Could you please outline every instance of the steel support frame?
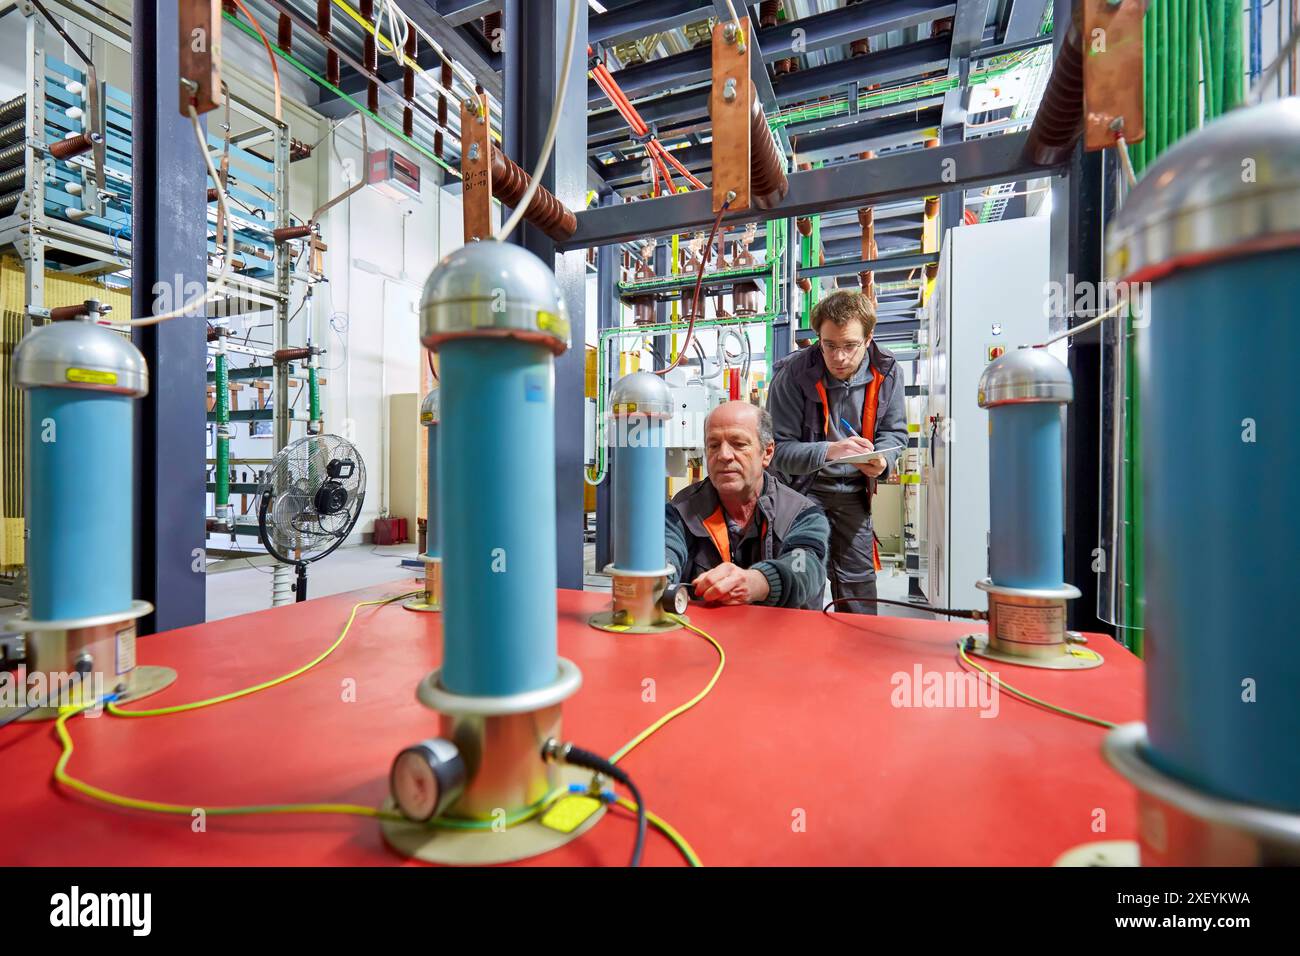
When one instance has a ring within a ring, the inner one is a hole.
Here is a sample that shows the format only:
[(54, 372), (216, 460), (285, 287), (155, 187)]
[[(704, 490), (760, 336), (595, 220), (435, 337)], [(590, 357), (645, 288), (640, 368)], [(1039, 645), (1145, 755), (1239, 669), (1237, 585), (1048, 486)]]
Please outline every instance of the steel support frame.
[[(150, 392), (139, 404), (136, 440), (136, 596), (154, 604), (154, 612), (141, 621), (140, 631), (147, 634), (203, 622), (205, 618), (205, 468), (200, 465), (206, 458), (206, 326), (199, 316), (136, 328), (133, 339), (144, 355), (150, 371)], [(197, 161), (191, 124), (179, 109), (178, 6), (165, 0), (134, 0), (132, 22), (133, 78), (132, 101), (133, 158), (132, 251), (132, 311), (137, 315), (151, 314), (158, 290), (173, 287), (173, 297), (206, 280), (206, 216), (175, 216), (175, 209), (206, 209), (206, 167)], [(176, 462), (191, 462), (191, 467), (176, 468)]]
[[(788, 195), (770, 210), (751, 209), (727, 218), (729, 226), (771, 218), (800, 216), (870, 205), (1055, 174), (1059, 168), (1038, 166), (1024, 159), (1025, 132), (958, 143), (920, 151), (900, 152), (865, 161), (856, 161), (790, 174)], [(697, 190), (623, 206), (595, 208), (578, 212), (576, 233), (559, 247), (565, 250), (705, 229), (713, 222), (709, 191)]]
[[(584, 466), (583, 429), (572, 426), (584, 418), (586, 267), (585, 244), (569, 244), (563, 251), (541, 231), (523, 221), (510, 238), (555, 266), (556, 277), (570, 316), (573, 345), (555, 360), (557, 574), (559, 587), (581, 589), (583, 585), (583, 544), (584, 516), (582, 474)], [(568, 4), (505, 0), (503, 7), (504, 50), (502, 55), (503, 147), (506, 153), (531, 174), (539, 155), (555, 98), (568, 30)], [(569, 208), (582, 210), (587, 190), (586, 105), (581, 95), (586, 79), (587, 6), (581, 3), (568, 89), (551, 158), (541, 183)]]

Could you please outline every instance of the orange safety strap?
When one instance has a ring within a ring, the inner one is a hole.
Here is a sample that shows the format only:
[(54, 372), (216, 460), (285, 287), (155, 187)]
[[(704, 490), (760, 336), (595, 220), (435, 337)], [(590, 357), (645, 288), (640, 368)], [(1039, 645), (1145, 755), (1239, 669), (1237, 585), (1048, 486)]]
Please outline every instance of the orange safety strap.
[(722, 562), (730, 562), (729, 536), (724, 519), (721, 504), (704, 522), (704, 525), (719, 552)]

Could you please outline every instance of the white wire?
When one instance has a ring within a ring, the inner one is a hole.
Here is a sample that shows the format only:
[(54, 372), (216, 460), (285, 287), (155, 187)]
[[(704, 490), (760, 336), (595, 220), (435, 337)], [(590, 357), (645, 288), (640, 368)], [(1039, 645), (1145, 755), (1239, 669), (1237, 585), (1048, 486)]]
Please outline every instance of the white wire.
[(498, 240), (505, 241), (523, 218), (525, 212), (535, 196), (552, 151), (568, 86), (576, 35), (576, 27), (579, 10), (579, 0), (571, 0), (569, 14), (569, 29), (557, 93), (549, 125), (531, 181), (513, 212), (496, 236)]
[(126, 321), (110, 323), (113, 325), (136, 327), (152, 325), (182, 316), (194, 309), (219, 297), (223, 292), (232, 267), (233, 257), (234, 230), (228, 214), (225, 190), (213, 162), (195, 107), (191, 104), (187, 107), (198, 144), (210, 177), (216, 187), (220, 221), (225, 224), (225, 252), (222, 267), (214, 281), (206, 287), (206, 291), (170, 312), (154, 316), (135, 318)]

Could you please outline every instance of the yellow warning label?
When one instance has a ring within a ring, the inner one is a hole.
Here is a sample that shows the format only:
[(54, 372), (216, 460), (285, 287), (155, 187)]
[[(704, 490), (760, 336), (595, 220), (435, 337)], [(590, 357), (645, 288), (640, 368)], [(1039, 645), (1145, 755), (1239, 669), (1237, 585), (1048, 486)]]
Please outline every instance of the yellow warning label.
[(71, 382), (101, 385), (115, 385), (118, 381), (117, 373), (107, 371), (78, 368), (69, 368), (66, 372), (66, 379)]
[(545, 311), (539, 311), (537, 318), (538, 327), (543, 331), (549, 332), (559, 337), (568, 338), (570, 331), (569, 322), (561, 316)]
[(433, 416), (432, 412), (422, 412), (420, 416), (420, 420), (422, 424), (429, 424), (433, 422)]
[(560, 798), (540, 819), (541, 824), (562, 833), (571, 833), (589, 819), (601, 806), (601, 802), (591, 796), (576, 794)]

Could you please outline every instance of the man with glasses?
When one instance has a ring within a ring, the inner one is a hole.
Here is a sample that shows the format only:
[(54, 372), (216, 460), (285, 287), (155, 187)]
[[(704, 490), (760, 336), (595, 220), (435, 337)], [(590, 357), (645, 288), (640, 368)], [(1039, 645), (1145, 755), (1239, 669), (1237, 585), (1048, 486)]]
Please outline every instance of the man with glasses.
[[(831, 526), (828, 574), (835, 599), (876, 598), (876, 573), (880, 567), (871, 518), (871, 501), (878, 480), (894, 469), (907, 439), (903, 383), (894, 355), (871, 340), (877, 319), (872, 301), (861, 292), (841, 290), (821, 300), (810, 316), (819, 344), (793, 353), (777, 363), (768, 393), (768, 408), (774, 421), (775, 447), (772, 465), (793, 488), (822, 505)], [(848, 601), (839, 608), (860, 613), (876, 613), (875, 601)], [(850, 464), (839, 460), (875, 451), (883, 452), (884, 458)]]

